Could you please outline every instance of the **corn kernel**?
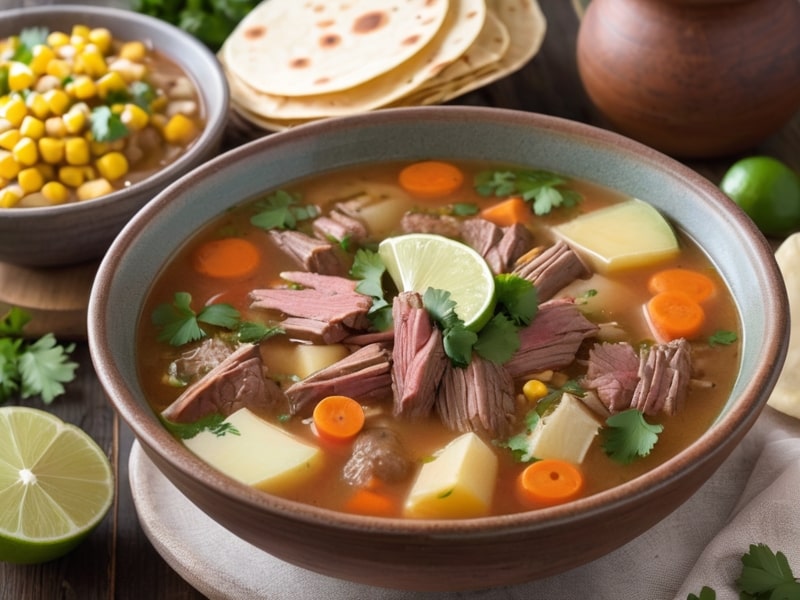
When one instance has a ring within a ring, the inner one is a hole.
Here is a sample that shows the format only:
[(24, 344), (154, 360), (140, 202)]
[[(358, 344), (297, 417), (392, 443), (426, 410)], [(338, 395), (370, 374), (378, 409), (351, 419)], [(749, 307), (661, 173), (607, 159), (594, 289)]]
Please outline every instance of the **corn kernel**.
[(128, 87), (126, 82), (118, 71), (109, 71), (97, 80), (96, 84), (98, 95), (103, 99), (107, 97), (110, 92), (125, 90)]
[(123, 44), (119, 52), (119, 57), (133, 61), (141, 62), (146, 57), (146, 46), (140, 41), (130, 41)]
[(45, 122), (45, 127), (46, 135), (50, 137), (57, 138), (65, 137), (68, 133), (63, 119), (60, 116), (48, 118)]
[(25, 193), (31, 193), (38, 192), (45, 183), (44, 179), (40, 171), (34, 167), (29, 167), (20, 171), (17, 177), (18, 183)]
[(79, 200), (83, 201), (93, 199), (107, 194), (113, 192), (113, 186), (106, 179), (98, 178), (84, 183), (77, 188), (76, 192)]
[(52, 48), (56, 48), (68, 44), (70, 40), (69, 36), (65, 33), (60, 31), (55, 31), (48, 34), (47, 39), (47, 45)]
[(71, 74), (72, 70), (69, 63), (65, 60), (57, 58), (48, 62), (46, 69), (47, 74), (55, 77), (61, 81), (67, 78)]
[(69, 190), (62, 183), (55, 181), (49, 181), (42, 186), (41, 192), (44, 197), (53, 204), (64, 204), (69, 198)]
[(23, 120), (20, 126), (20, 135), (36, 140), (40, 139), (45, 134), (45, 126), (43, 121), (35, 117), (28, 115)]
[(39, 119), (44, 119), (49, 115), (50, 111), (49, 106), (43, 94), (34, 91), (29, 93), (25, 99), (26, 106), (28, 107), (30, 113), (35, 117)]
[(0, 148), (7, 150), (13, 150), (13, 148), (19, 141), (22, 137), (19, 130), (20, 129), (10, 129), (0, 134)]
[(111, 32), (107, 28), (97, 27), (99, 28), (94, 28), (89, 32), (88, 39), (92, 44), (96, 45), (101, 53), (106, 54), (109, 52), (113, 39)]
[(77, 41), (85, 43), (89, 40), (90, 29), (87, 25), (77, 24), (73, 26), (70, 37), (72, 42)]
[(15, 61), (10, 61), (8, 71), (8, 86), (11, 91), (20, 91), (30, 88), (36, 80), (36, 76), (29, 66), (23, 63)]
[(10, 208), (16, 205), (20, 201), (24, 194), (19, 185), (10, 185), (0, 190), (0, 208)]
[(73, 134), (78, 134), (83, 130), (87, 122), (87, 118), (85, 114), (82, 110), (72, 107), (63, 117), (63, 122), (68, 133)]
[(64, 87), (67, 93), (80, 100), (85, 100), (93, 97), (97, 92), (95, 84), (91, 77), (84, 75), (79, 75)]
[(160, 93), (150, 104), (150, 110), (155, 113), (158, 112), (164, 112), (169, 104), (169, 99), (164, 93)]
[(36, 142), (32, 138), (22, 137), (12, 150), (12, 154), (19, 165), (24, 166), (33, 166), (38, 160), (38, 150)]
[(15, 95), (8, 100), (3, 107), (3, 117), (9, 121), (14, 127), (19, 127), (27, 113), (27, 108), (23, 99), (19, 96)]
[(196, 137), (197, 132), (197, 128), (194, 122), (183, 114), (176, 114), (165, 124), (163, 131), (163, 135), (166, 141), (172, 144), (181, 145), (186, 145)]
[(105, 142), (99, 142), (92, 140), (87, 140), (90, 144), (90, 149), (92, 156), (99, 157), (109, 152), (110, 151), (110, 147), (109, 143)]
[(0, 177), (10, 180), (16, 178), (17, 175), (20, 169), (20, 165), (15, 159), (11, 151), (4, 150), (0, 150)]
[(535, 402), (545, 397), (548, 393), (548, 388), (542, 381), (535, 379), (531, 379), (526, 381), (522, 389), (523, 394), (529, 402)]
[[(16, 127), (11, 124), (12, 123), (3, 117), (0, 117), (0, 133), (4, 133), (10, 130)], [(2, 111), (3, 101), (4, 100), (0, 99), (0, 114)]]
[(65, 151), (65, 143), (62, 139), (50, 137), (43, 137), (38, 142), (39, 153), (41, 157), (46, 163), (53, 164), (58, 164), (64, 159)]
[(55, 58), (55, 53), (48, 45), (38, 44), (32, 49), (32, 57), (29, 65), (32, 71), (35, 75), (40, 76), (46, 73), (48, 63)]
[(70, 103), (70, 99), (67, 93), (60, 89), (54, 89), (46, 92), (42, 95), (43, 98), (47, 104), (49, 111), (54, 115), (59, 116), (64, 114), (67, 110)]
[(146, 74), (147, 70), (146, 66), (141, 63), (137, 63), (125, 58), (118, 58), (109, 64), (109, 70), (119, 72), (122, 77), (129, 83), (135, 81), (139, 81), (143, 79)]
[(41, 174), (45, 182), (55, 180), (57, 179), (56, 172), (54, 165), (45, 163), (40, 161), (35, 167)]
[(95, 79), (105, 75), (107, 71), (106, 61), (100, 52), (92, 45), (85, 48), (76, 58), (76, 63), (80, 63), (82, 72)]
[(109, 152), (95, 161), (95, 165), (100, 175), (106, 179), (113, 181), (127, 174), (129, 167), (126, 157), (120, 152)]
[(78, 187), (85, 182), (84, 170), (82, 168), (74, 166), (64, 166), (59, 169), (58, 174), (58, 180), (65, 185), (74, 188)]
[(88, 163), (90, 159), (90, 151), (88, 142), (83, 137), (71, 137), (66, 139), (65, 144), (65, 158), (67, 163), (71, 165), (84, 165)]
[(130, 103), (125, 105), (120, 115), (120, 118), (123, 124), (131, 131), (139, 131), (147, 126), (150, 118), (147, 112), (139, 106), (135, 104)]

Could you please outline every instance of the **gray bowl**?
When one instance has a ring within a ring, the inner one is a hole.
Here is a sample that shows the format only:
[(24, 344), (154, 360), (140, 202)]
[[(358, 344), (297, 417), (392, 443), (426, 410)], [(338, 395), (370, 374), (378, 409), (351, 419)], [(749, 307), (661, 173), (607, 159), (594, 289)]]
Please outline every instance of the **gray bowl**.
[(47, 207), (0, 209), (0, 261), (23, 266), (52, 266), (73, 264), (101, 257), (116, 235), (136, 212), (169, 184), (194, 167), (218, 153), (228, 116), (229, 94), (226, 79), (214, 55), (196, 39), (175, 27), (156, 19), (127, 10), (89, 6), (56, 5), (24, 9), (0, 11), (0, 39), (15, 34), (27, 27), (44, 27), (69, 31), (74, 24), (108, 27), (117, 38), (150, 40), (154, 47), (177, 63), (191, 78), (198, 88), (207, 116), (207, 124), (198, 140), (175, 161), (151, 176), (124, 189), (90, 201)]
[[(666, 156), (616, 134), (556, 118), (507, 110), (459, 107), (430, 107), (391, 110), (308, 125), (250, 143), (215, 159), (173, 185), (139, 213), (116, 240), (100, 266), (90, 300), (88, 330), (92, 359), (111, 403), (134, 432), (146, 454), (176, 487), (219, 524), (256, 546), (284, 560), (332, 576), (387, 587), (428, 590), (460, 590), (519, 583), (558, 573), (606, 554), (653, 526), (686, 500), (710, 477), (755, 421), (765, 403), (784, 361), (788, 340), (788, 302), (771, 249), (746, 216), (710, 182)], [(743, 319), (742, 353), (739, 374), (723, 412), (702, 437), (671, 460), (626, 484), (564, 505), (518, 514), (457, 521), (415, 521), (347, 515), (278, 498), (236, 483), (199, 460), (165, 430), (147, 404), (137, 377), (134, 349), (142, 305), (156, 274), (191, 235), (227, 208), (264, 191), (322, 171), (383, 160), (411, 160), (429, 157), (521, 163), (597, 182), (651, 202), (693, 239), (700, 243), (731, 289)]]

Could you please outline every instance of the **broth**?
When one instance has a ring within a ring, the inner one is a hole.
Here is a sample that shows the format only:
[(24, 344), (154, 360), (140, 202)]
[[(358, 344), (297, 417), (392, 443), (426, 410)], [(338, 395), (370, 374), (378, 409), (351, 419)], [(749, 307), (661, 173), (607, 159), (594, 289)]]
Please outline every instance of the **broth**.
[[(654, 293), (648, 290), (648, 279), (656, 272), (673, 267), (701, 272), (713, 281), (717, 291), (705, 308), (706, 319), (700, 333), (691, 340), (692, 380), (683, 409), (672, 415), (661, 412), (646, 416), (647, 423), (664, 426), (651, 452), (625, 465), (610, 458), (603, 432), (594, 437), (579, 467), (585, 480), (584, 496), (614, 487), (668, 460), (698, 438), (716, 418), (733, 385), (739, 360), (739, 319), (731, 294), (699, 246), (678, 230), (679, 253), (647, 265), (573, 281), (556, 296), (574, 298), (580, 312), (595, 324), (615, 324), (600, 330), (601, 339), (626, 340), (637, 349), (653, 344), (654, 335), (642, 308)], [(161, 341), (150, 317), (160, 307), (172, 301), (175, 292), (189, 292), (195, 312), (208, 304), (225, 303), (238, 309), (243, 320), (277, 323), (286, 315), (251, 307), (251, 290), (282, 285), (280, 273), (300, 269), (263, 229), (251, 225), (257, 198), (230, 210), (199, 232), (172, 258), (152, 286), (140, 320), (137, 358), (142, 386), (155, 413), (167, 409), (185, 389), (174, 385), (174, 362), (190, 347), (196, 347), (201, 341), (177, 349)], [(513, 167), (480, 163), (454, 162), (465, 175), (465, 183), (455, 192), (433, 199), (417, 199), (397, 185), (398, 172), (404, 165), (394, 163), (365, 166), (326, 174), (293, 184), (287, 190), (299, 194), (302, 206), (317, 205), (324, 216), (341, 202), (362, 198), (367, 190), (374, 199), (389, 200), (382, 205), (380, 223), (371, 222), (369, 239), (336, 252), (349, 268), (356, 248), (373, 248), (382, 237), (398, 235), (400, 219), (408, 210), (451, 215), (454, 204), (485, 208), (506, 199), (479, 195), (470, 183), (476, 173), (489, 170), (500, 171)], [(296, 438), (322, 449), (325, 464), (313, 476), (273, 491), (293, 500), (339, 510), (360, 511), (347, 507), (355, 486), (341, 475), (353, 451), (353, 442), (333, 443), (315, 434), (309, 406), (291, 416), (285, 402), (266, 410), (259, 409), (260, 416)], [(411, 474), (397, 482), (382, 481), (380, 494), (390, 500), (383, 516), (402, 516), (416, 473), (450, 442), (464, 433), (446, 428), (435, 409), (423, 418), (392, 417), (393, 390), (387, 386), (383, 398), (356, 399), (366, 407), (366, 427), (386, 426), (394, 432), (413, 465)], [(515, 380), (514, 422), (502, 439), (478, 430), (477, 435), (497, 458), (497, 473), (487, 514), (506, 514), (544, 506), (519, 498), (516, 481), (525, 464), (519, 462), (506, 441), (524, 429), (523, 421), (534, 405), (521, 394), (525, 378)], [(575, 191), (582, 199), (576, 206), (554, 208), (549, 214), (538, 216), (531, 213), (524, 224), (538, 245), (551, 246), (558, 238), (553, 228), (585, 214), (630, 200), (621, 194), (586, 181), (572, 180), (558, 189)], [(212, 239), (239, 237), (252, 242), (260, 249), (259, 267), (237, 278), (206, 277), (195, 269), (197, 249)], [(269, 376), (284, 390), (296, 379), (294, 368), (282, 365), (294, 345), (307, 343), (276, 335), (259, 343)], [(594, 336), (581, 343), (575, 362), (540, 376), (550, 391), (561, 391), (561, 386), (584, 376), (589, 348), (598, 340)], [(709, 344), (708, 337), (719, 331), (730, 332), (729, 343)], [(311, 220), (298, 222), (298, 229), (309, 232)], [(606, 416), (594, 415), (601, 426)], [(213, 336), (220, 330), (205, 326)], [(392, 288), (384, 275), (385, 288)]]

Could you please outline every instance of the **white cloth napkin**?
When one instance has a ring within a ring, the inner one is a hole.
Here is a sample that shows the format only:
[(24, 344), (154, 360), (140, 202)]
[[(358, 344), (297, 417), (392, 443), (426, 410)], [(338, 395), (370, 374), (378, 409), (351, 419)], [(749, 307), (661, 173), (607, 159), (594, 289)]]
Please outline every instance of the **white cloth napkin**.
[(658, 525), (607, 556), (557, 576), (517, 586), (472, 592), (418, 593), (385, 589), (356, 584), (313, 573), (283, 562), (251, 546), (214, 523), (165, 479), (135, 443), (130, 460), (130, 480), (136, 506), (143, 528), (156, 549), (179, 574), (208, 598), (255, 599), (400, 600), (458, 599), (469, 600), (583, 600), (686, 600), (688, 593), (698, 594), (704, 585), (716, 589), (718, 600), (738, 599), (734, 584), (741, 571), (741, 558), (751, 544), (764, 543), (786, 555), (796, 576), (800, 574), (800, 422), (767, 407), (751, 430), (713, 477), (690, 499)]

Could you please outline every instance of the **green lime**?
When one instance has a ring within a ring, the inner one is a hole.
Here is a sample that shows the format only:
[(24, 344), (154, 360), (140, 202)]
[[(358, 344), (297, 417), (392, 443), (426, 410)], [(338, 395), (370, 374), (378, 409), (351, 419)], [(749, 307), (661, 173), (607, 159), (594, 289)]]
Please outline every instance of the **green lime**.
[(800, 228), (800, 177), (791, 169), (779, 160), (765, 156), (755, 156), (742, 159), (733, 164), (724, 176), (720, 184), (721, 189), (742, 208), (764, 234), (775, 236), (785, 235)]
[(97, 526), (110, 508), (114, 494), (114, 481), (111, 466), (106, 455), (87, 433), (47, 412), (27, 407), (10, 406), (0, 408), (0, 532), (0, 560), (18, 563), (38, 563), (54, 559), (69, 552)]
[(492, 317), (495, 304), (495, 288), (493, 272), (480, 254), (467, 245), (439, 235), (416, 233), (387, 238), (379, 244), (379, 254), (393, 280), (400, 291), (415, 291), (422, 294), (430, 287), (450, 292), (452, 300), (456, 303), (455, 312), (467, 328), (477, 331)]

